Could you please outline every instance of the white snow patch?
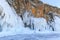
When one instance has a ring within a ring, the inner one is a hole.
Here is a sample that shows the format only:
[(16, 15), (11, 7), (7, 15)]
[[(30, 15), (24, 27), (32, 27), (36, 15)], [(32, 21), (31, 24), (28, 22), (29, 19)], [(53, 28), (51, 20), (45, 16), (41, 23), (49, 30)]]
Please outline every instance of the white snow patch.
[(60, 33), (60, 18), (59, 17), (55, 17), (55, 31), (59, 31)]

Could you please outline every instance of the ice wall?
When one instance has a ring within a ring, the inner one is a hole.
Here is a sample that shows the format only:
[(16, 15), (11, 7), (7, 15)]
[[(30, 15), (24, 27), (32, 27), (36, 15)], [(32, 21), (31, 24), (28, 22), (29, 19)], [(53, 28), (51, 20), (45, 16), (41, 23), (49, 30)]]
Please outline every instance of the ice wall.
[[(3, 10), (2, 11), (3, 11), (0, 16), (0, 20), (0, 24), (2, 27), (3, 31), (7, 31), (12, 30), (14, 29), (15, 31), (18, 27), (18, 30), (20, 28), (21, 30), (24, 26), (23, 22), (19, 16), (18, 17), (14, 11), (12, 11), (12, 10), (8, 3), (4, 0), (1, 0), (0, 2), (0, 6), (1, 6)], [(3, 18), (1, 18), (2, 17), (3, 15)], [(1, 8), (0, 10), (1, 11)]]

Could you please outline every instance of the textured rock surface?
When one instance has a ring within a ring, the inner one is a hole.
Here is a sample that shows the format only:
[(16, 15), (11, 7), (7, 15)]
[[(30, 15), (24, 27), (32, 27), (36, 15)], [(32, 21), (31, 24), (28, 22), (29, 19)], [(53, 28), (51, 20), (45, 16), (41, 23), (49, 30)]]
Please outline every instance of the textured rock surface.
[[(60, 8), (58, 8), (54, 6), (52, 6), (48, 4), (46, 4), (41, 1), (37, 0), (32, 0), (34, 1), (30, 0), (12, 0), (12, 2), (9, 0), (10, 1), (9, 4), (11, 4), (14, 8), (19, 16), (20, 15), (23, 13), (24, 13), (25, 10), (30, 11), (31, 11), (34, 16), (37, 17), (41, 17), (42, 14), (42, 17), (44, 13), (48, 13), (50, 11), (58, 13), (56, 14), (60, 14)], [(36, 11), (33, 13), (34, 10), (31, 9), (35, 8)], [(59, 16), (60, 16), (60, 15), (57, 15)]]

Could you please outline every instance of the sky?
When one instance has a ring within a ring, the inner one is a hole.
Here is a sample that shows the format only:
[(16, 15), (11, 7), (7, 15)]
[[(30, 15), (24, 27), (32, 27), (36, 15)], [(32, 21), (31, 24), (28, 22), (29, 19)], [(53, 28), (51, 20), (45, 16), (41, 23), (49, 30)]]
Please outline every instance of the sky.
[(60, 9), (60, 0), (40, 0), (43, 1), (45, 3), (49, 4), (53, 6), (59, 7)]

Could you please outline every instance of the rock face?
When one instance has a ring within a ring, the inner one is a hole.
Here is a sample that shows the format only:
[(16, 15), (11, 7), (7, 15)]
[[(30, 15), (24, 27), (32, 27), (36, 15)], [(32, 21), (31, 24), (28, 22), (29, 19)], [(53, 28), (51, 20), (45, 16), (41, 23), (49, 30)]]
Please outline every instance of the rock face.
[(34, 16), (37, 17), (43, 17), (44, 15), (44, 13), (48, 13), (49, 11), (56, 12), (58, 14), (60, 14), (60, 8), (55, 7), (48, 4), (43, 3), (42, 1), (36, 0), (7, 0), (10, 5), (13, 6), (17, 13), (19, 15), (23, 14), (26, 10), (29, 11), (31, 11)]
[(0, 16), (3, 11), (3, 9), (0, 5)]
[[(54, 31), (55, 29), (54, 28), (54, 24), (53, 26), (54, 22), (54, 16), (60, 16), (59, 14), (60, 14), (59, 10), (60, 12), (60, 9), (59, 8), (46, 4), (41, 1), (37, 0), (8, 0), (6, 1), (10, 4), (9, 5), (13, 7), (18, 15), (21, 16), (22, 19), (24, 23), (24, 26), (29, 27), (31, 28), (34, 26), (33, 22), (31, 22), (31, 17), (40, 18), (45, 18), (47, 23), (48, 23), (50, 29)], [(37, 21), (37, 22), (41, 24), (41, 23)], [(26, 14), (24, 13), (27, 12)], [(36, 19), (35, 18), (35, 20), (36, 20)], [(39, 20), (40, 20), (40, 19), (39, 18)], [(34, 21), (34, 20), (33, 19), (33, 21)], [(43, 22), (42, 21), (42, 23), (43, 23)], [(38, 25), (39, 25), (39, 24), (38, 23)], [(26, 26), (26, 25), (27, 25), (28, 26)], [(32, 27), (31, 26), (32, 24)], [(33, 29), (34, 29), (35, 28), (33, 28)], [(40, 30), (40, 29), (39, 28), (39, 30)], [(45, 29), (44, 28), (44, 30), (45, 30)]]
[[(10, 6), (14, 7), (15, 10), (18, 15), (22, 17), (22, 14), (23, 16), (26, 11), (27, 11), (31, 13), (31, 16), (33, 16), (37, 18), (45, 18), (48, 23), (49, 20), (51, 15), (47, 14), (50, 12), (53, 13), (53, 18), (55, 16), (59, 16), (60, 18), (60, 8), (55, 7), (48, 4), (43, 3), (42, 1), (36, 0), (7, 0), (7, 1), (10, 5)], [(51, 18), (51, 20), (52, 20), (52, 19)]]

